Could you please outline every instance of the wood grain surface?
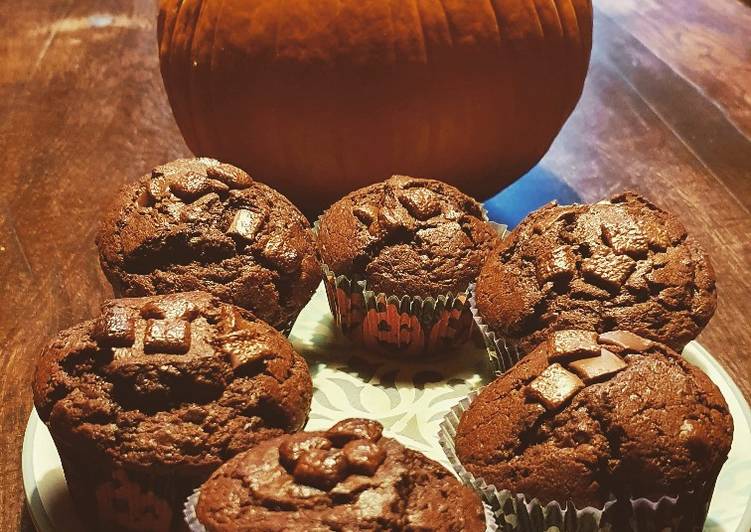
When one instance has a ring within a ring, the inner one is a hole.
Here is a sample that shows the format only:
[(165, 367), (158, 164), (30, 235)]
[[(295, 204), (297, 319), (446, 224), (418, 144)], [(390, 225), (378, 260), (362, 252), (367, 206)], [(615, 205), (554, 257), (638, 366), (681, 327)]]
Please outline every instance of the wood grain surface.
[[(189, 154), (171, 116), (158, 69), (155, 29), (156, 9), (153, 0), (4, 0), (0, 5), (0, 416), (0, 531), (33, 529), (23, 507), (20, 466), (21, 441), (31, 407), (30, 379), (40, 347), (54, 332), (91, 316), (111, 291), (99, 269), (93, 239), (100, 213), (118, 187), (159, 163)], [(487, 204), (499, 218), (518, 219), (523, 213), (510, 213), (510, 203), (528, 210), (552, 198), (597, 200), (625, 188), (640, 190), (666, 209), (676, 212), (710, 252), (718, 276), (719, 309), (700, 339), (736, 380), (748, 399), (751, 395), (751, 85), (751, 7), (734, 0), (688, 0), (680, 2), (649, 0), (596, 0), (595, 42), (589, 76), (582, 101), (546, 157), (535, 170)]]

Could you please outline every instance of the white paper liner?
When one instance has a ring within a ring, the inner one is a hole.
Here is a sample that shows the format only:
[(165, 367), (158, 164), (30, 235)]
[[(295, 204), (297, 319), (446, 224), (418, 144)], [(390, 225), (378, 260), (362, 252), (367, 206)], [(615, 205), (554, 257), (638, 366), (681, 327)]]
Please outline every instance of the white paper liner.
[(200, 494), (200, 489), (196, 489), (187, 499), (185, 503), (183, 512), (186, 524), (191, 532), (207, 532), (206, 528), (199, 521), (196, 514), (196, 507)]
[(476, 326), (480, 332), (485, 344), (491, 364), (491, 368), (498, 374), (504, 373), (519, 361), (523, 356), (516, 347), (508, 345), (506, 339), (495, 334), (483, 320), (476, 306), (476, 297), (475, 290), (476, 286), (473, 282), (468, 289), (469, 293), (469, 297), (470, 311)]
[[(368, 348), (385, 354), (418, 356), (446, 351), (467, 342), (471, 338), (473, 319), (469, 301), (470, 293), (469, 288), (458, 294), (448, 293), (426, 298), (416, 296), (379, 293), (367, 289), (366, 281), (352, 279), (344, 275), (336, 275), (327, 264), (321, 262), (325, 287), (330, 307), (336, 323), (348, 338)], [(486, 212), (483, 208), (483, 216), (503, 239), (508, 232), (506, 226), (488, 221)], [(320, 218), (314, 223), (313, 231), (317, 236)]]
[[(200, 489), (196, 489), (188, 498), (185, 503), (183, 513), (190, 532), (207, 532), (206, 528), (198, 519), (196, 513), (196, 507), (200, 494)], [(483, 502), (483, 506), (485, 514), (486, 524), (486, 528), (485, 532), (498, 532), (498, 526), (495, 519), (495, 515), (491, 507), (487, 503)]]
[[(514, 531), (525, 532), (589, 532), (629, 530), (635, 532), (700, 532), (709, 507), (713, 486), (706, 486), (700, 492), (708, 490), (710, 495), (701, 500), (701, 493), (688, 492), (684, 495), (688, 504), (681, 505), (681, 497), (664, 496), (656, 501), (645, 498), (629, 499), (629, 515), (617, 522), (618, 501), (614, 499), (607, 502), (602, 508), (586, 507), (579, 509), (570, 501), (563, 504), (553, 501), (543, 506), (538, 499), (522, 494), (514, 494), (507, 490), (498, 490), (494, 485), (486, 483), (484, 479), (475, 476), (462, 465), (456, 454), (454, 442), (458, 425), (462, 415), (482, 390), (475, 390), (449, 410), (440, 424), (438, 436), (439, 442), (450, 463), (460, 479), (475, 490), (480, 495), (484, 502), (492, 507), (500, 530), (506, 532)], [(687, 506), (698, 512), (697, 516), (685, 517), (684, 513)], [(689, 519), (692, 523), (683, 523)]]

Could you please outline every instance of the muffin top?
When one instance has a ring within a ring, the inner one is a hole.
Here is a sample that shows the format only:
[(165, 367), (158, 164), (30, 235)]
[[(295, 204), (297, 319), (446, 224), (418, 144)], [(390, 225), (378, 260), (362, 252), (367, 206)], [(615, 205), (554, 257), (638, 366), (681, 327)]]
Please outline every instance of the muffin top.
[(374, 420), (346, 419), (324, 432), (304, 432), (268, 440), (222, 465), (201, 488), (196, 511), (198, 519), (210, 532), (285, 530), (364, 530), (485, 531), (484, 507), (477, 495), (459, 482), (439, 464), (391, 439), (382, 436), (382, 426)]
[(578, 330), (557, 331), (518, 364), (484, 388), (463, 415), (457, 428), (456, 451), (459, 459), (469, 472), (500, 489), (539, 498), (543, 502), (573, 500), (579, 509), (585, 506), (602, 507), (612, 493), (617, 497), (645, 497), (655, 499), (663, 495), (675, 495), (699, 488), (716, 479), (731, 447), (733, 422), (721, 393), (708, 377), (666, 346), (624, 331), (612, 331), (601, 334)]
[(661, 342), (679, 350), (698, 335), (713, 314), (716, 307), (715, 277), (709, 259), (698, 243), (691, 238), (677, 218), (634, 193), (623, 193), (602, 204), (558, 206), (550, 204), (532, 213), (491, 253), (477, 281), (476, 300), (478, 310), (485, 323), (523, 353), (531, 352), (553, 329), (578, 328), (600, 331), (624, 329)]
[(401, 176), (394, 176), (389, 179), (352, 192), (331, 206), (321, 217), (318, 229), (318, 247), (321, 259), (337, 275), (345, 275), (355, 280), (366, 280), (368, 289), (378, 293), (427, 297), (463, 292), (475, 279), (488, 252), (499, 241), (497, 233), (485, 219), (480, 204), (454, 187), (439, 181)]
[(82, 457), (95, 454), (115, 464), (150, 471), (180, 467), (208, 472), (230, 457), (260, 441), (302, 428), (307, 419), (313, 389), (307, 365), (282, 334), (242, 309), (224, 303), (206, 293), (196, 292), (142, 298), (105, 301), (99, 316), (61, 332), (42, 352), (33, 382), (34, 400), (38, 413), (51, 429), (57, 444)]
[(285, 329), (307, 302), (320, 281), (320, 271), (316, 258), (313, 236), (308, 222), (293, 204), (275, 190), (254, 180), (242, 170), (212, 159), (198, 158), (177, 160), (155, 168), (136, 182), (125, 186), (101, 224), (97, 239), (102, 268), (115, 289), (116, 295), (141, 296), (197, 290), (207, 291), (225, 301), (247, 309), (279, 329)]

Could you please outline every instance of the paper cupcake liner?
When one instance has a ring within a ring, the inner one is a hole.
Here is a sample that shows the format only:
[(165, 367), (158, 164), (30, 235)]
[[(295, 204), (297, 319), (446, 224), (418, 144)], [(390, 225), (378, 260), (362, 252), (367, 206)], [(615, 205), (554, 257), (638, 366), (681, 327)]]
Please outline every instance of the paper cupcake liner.
[[(196, 511), (196, 507), (200, 494), (200, 489), (197, 489), (186, 499), (183, 512), (184, 518), (190, 532), (208, 532), (205, 527), (198, 519)], [(495, 515), (491, 507), (487, 503), (483, 502), (483, 506), (485, 514), (486, 526), (485, 532), (498, 532), (498, 526), (495, 519)]]
[(553, 501), (545, 505), (532, 496), (511, 492), (486, 483), (482, 478), (476, 477), (463, 466), (456, 455), (454, 442), (458, 425), (462, 415), (481, 391), (472, 391), (467, 397), (452, 407), (441, 422), (438, 435), (439, 442), (451, 465), (461, 480), (475, 490), (487, 505), (492, 507), (500, 530), (506, 532), (596, 532), (600, 531), (663, 532), (686, 532), (701, 531), (708, 511), (714, 487), (713, 483), (693, 492), (687, 492), (676, 497), (664, 496), (655, 501), (645, 498), (632, 498), (626, 501), (613, 499), (605, 503), (602, 508), (588, 507), (579, 509), (570, 501), (564, 503)]
[(502, 374), (518, 362), (524, 356), (516, 347), (509, 344), (504, 337), (495, 334), (483, 320), (477, 308), (475, 290), (476, 286), (473, 282), (468, 289), (469, 295), (470, 311), (476, 326), (483, 338), (490, 361), (492, 369), (498, 374)]
[(186, 494), (186, 486), (194, 486), (201, 483), (203, 479), (192, 476), (163, 475), (135, 472), (75, 455), (58, 446), (67, 485), (79, 517), (88, 530), (133, 531), (160, 531), (181, 532), (186, 530), (180, 510)]
[(299, 315), (299, 312), (293, 316), (286, 324), (274, 328), (282, 333), (285, 337), (289, 337)]
[(354, 342), (381, 353), (416, 356), (441, 351), (461, 345), (470, 338), (473, 323), (469, 304), (467, 291), (456, 295), (450, 293), (428, 298), (379, 294), (365, 288), (365, 281), (354, 281), (343, 275), (337, 276), (323, 263), (324, 283), (330, 307), (336, 323), (344, 334)]
[[(329, 304), (336, 323), (344, 335), (354, 342), (386, 355), (411, 356), (416, 357), (448, 350), (463, 344), (470, 339), (473, 328), (473, 319), (469, 302), (469, 287), (460, 294), (448, 293), (426, 298), (417, 296), (377, 293), (368, 289), (365, 280), (354, 280), (347, 276), (335, 274), (328, 265), (322, 263), (323, 278)], [(507, 233), (506, 226), (490, 222), (502, 237)], [(314, 234), (318, 232), (319, 220), (314, 223)]]
[(185, 501), (183, 513), (185, 521), (190, 532), (207, 532), (205, 527), (198, 519), (196, 512), (196, 507), (200, 494), (200, 489), (196, 489)]

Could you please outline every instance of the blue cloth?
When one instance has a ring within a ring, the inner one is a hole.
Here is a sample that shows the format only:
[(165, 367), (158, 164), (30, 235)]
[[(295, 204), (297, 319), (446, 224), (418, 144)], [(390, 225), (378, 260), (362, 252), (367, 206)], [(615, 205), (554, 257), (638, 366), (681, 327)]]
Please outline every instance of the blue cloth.
[(500, 223), (507, 224), (510, 229), (514, 227), (530, 212), (553, 200), (557, 200), (562, 204), (567, 204), (581, 202), (581, 197), (559, 177), (542, 167), (538, 165), (501, 192), (485, 201), (484, 205), (491, 220)]

